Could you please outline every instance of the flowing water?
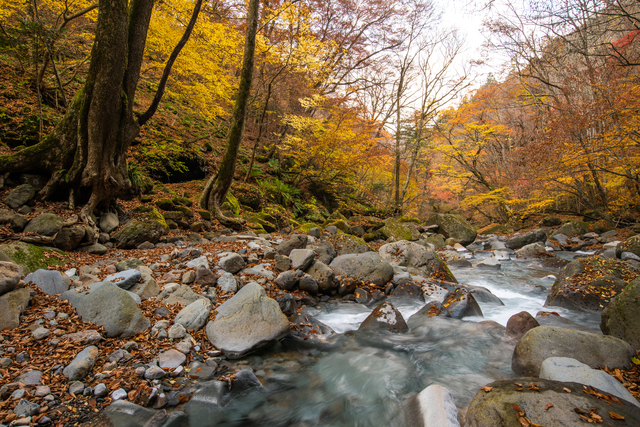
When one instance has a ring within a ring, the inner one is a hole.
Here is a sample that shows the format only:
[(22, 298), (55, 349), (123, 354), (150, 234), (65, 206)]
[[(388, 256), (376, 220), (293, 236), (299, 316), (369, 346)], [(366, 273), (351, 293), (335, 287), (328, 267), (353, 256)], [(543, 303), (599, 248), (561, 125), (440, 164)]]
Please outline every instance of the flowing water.
[[(405, 334), (355, 332), (374, 307), (350, 303), (327, 303), (307, 312), (339, 333), (323, 342), (285, 340), (273, 347), (240, 362), (224, 361), (230, 369), (251, 368), (264, 384), (264, 389), (236, 397), (223, 408), (207, 405), (194, 406), (190, 413), (190, 425), (195, 426), (385, 426), (402, 425), (401, 402), (432, 384), (439, 384), (451, 390), (459, 409), (464, 409), (482, 386), (494, 380), (512, 378), (511, 357), (515, 343), (504, 339), (504, 325), (512, 315), (524, 310), (535, 316), (538, 311), (553, 311), (570, 320), (591, 329), (598, 329), (599, 317), (556, 307), (548, 308), (542, 307), (556, 271), (542, 268), (536, 261), (503, 261), (500, 271), (475, 268), (451, 268), (460, 283), (485, 287), (501, 299), (505, 305), (479, 303), (485, 316), (460, 320), (440, 317), (410, 322), (411, 330)], [(421, 308), (424, 303), (391, 300), (406, 319)]]

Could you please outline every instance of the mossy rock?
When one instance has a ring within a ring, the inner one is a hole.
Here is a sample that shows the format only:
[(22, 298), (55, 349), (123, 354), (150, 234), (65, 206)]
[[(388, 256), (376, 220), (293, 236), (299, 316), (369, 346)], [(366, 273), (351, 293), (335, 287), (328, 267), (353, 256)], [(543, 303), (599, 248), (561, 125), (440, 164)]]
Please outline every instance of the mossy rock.
[(617, 257), (621, 257), (623, 252), (630, 252), (640, 257), (640, 235), (636, 235), (628, 238), (617, 246), (616, 251)]
[(116, 242), (116, 247), (124, 249), (132, 249), (147, 241), (155, 244), (170, 228), (161, 213), (154, 209), (141, 220), (132, 220), (126, 223), (118, 232), (114, 233), (112, 237)]
[(306, 222), (308, 223), (304, 223), (298, 226), (297, 229), (298, 230), (302, 232), (307, 233), (313, 228), (319, 228), (317, 223), (312, 222)]
[(152, 211), (155, 209), (151, 206), (141, 205), (133, 209), (134, 212), (139, 213), (147, 213)]
[(209, 221), (212, 219), (212, 215), (211, 212), (204, 210), (199, 210), (198, 213), (202, 219)]
[(241, 211), (240, 205), (238, 201), (234, 196), (231, 191), (228, 191), (226, 196), (226, 200), (223, 204), (221, 208), (230, 210), (234, 215), (234, 216), (238, 216), (240, 213), (240, 209)]
[(412, 239), (412, 233), (410, 229), (406, 226), (402, 222), (395, 218), (390, 218), (384, 221), (385, 225), (379, 230), (386, 240), (392, 237), (397, 240), (405, 240), (410, 241), (416, 239)]
[(190, 207), (193, 205), (193, 201), (190, 199), (183, 197), (174, 197), (172, 200), (175, 205), (179, 205), (183, 206)]
[[(64, 252), (54, 249), (41, 247), (18, 241), (18, 242), (0, 245), (0, 252), (4, 253), (11, 261), (23, 267), (23, 272), (25, 276), (30, 273), (34, 272), (39, 269), (46, 269), (50, 266), (63, 264), (70, 261)], [(53, 253), (59, 256), (46, 256)]]
[(163, 210), (173, 210), (175, 205), (173, 201), (167, 198), (156, 200), (155, 204), (157, 207)]
[(141, 202), (143, 203), (147, 203), (152, 201), (152, 197), (150, 196), (142, 196), (140, 199)]
[(507, 229), (508, 228), (503, 225), (497, 223), (493, 223), (481, 228), (478, 230), (478, 234), (483, 235), (495, 234), (500, 233), (507, 233)]
[(578, 236), (589, 232), (588, 224), (586, 222), (578, 221), (571, 221), (564, 224), (553, 232), (552, 235), (560, 234), (564, 234), (568, 236)]
[(439, 234), (434, 234), (436, 235), (429, 236), (424, 239), (427, 242), (432, 244), (437, 248), (445, 248), (446, 246), (445, 240), (443, 236)]
[(193, 218), (194, 215), (192, 211), (188, 208), (184, 206), (175, 206), (174, 209), (176, 211), (182, 212), (185, 218)]
[(398, 220), (403, 223), (407, 223), (408, 222), (419, 224), (421, 223), (420, 219), (419, 219), (415, 217), (405, 216), (403, 216), (398, 219)]
[(473, 243), (477, 235), (476, 231), (464, 218), (459, 215), (449, 214), (434, 214), (425, 221), (425, 225), (439, 225), (438, 233), (443, 235), (446, 238), (452, 238), (463, 245), (467, 245)]
[[(256, 224), (267, 232), (273, 232), (277, 231), (277, 226), (275, 223), (275, 218), (265, 213), (260, 213), (256, 214), (250, 215), (245, 215), (244, 218), (250, 223), (254, 223)], [(273, 222), (269, 221), (270, 218)]]
[(323, 228), (325, 228), (328, 226), (332, 225), (336, 227), (339, 231), (345, 234), (352, 234), (352, 230), (349, 224), (344, 220), (335, 220), (331, 221), (327, 221), (323, 224)]
[(385, 240), (386, 238), (384, 234), (379, 230), (377, 230), (365, 234), (361, 237), (365, 242), (369, 242), (379, 240)]
[(329, 225), (330, 225), (339, 220), (345, 221), (346, 223), (347, 219), (347, 218), (338, 211), (334, 211), (336, 212), (331, 213), (324, 223), (323, 224), (323, 228), (324, 228)]
[(330, 240), (336, 249), (338, 255), (354, 254), (355, 253), (357, 254), (372, 251), (371, 247), (362, 239), (355, 236), (344, 234), (339, 234), (330, 238)]

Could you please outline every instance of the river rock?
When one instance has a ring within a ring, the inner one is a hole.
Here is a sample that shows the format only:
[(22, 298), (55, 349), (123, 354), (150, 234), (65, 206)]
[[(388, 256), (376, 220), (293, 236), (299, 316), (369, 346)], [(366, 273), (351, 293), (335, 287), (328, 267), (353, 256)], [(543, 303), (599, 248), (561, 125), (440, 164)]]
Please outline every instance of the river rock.
[(506, 327), (505, 336), (510, 338), (516, 340), (520, 339), (525, 333), (534, 328), (540, 326), (538, 322), (528, 311), (522, 311), (510, 317), (507, 323)]
[(497, 270), (501, 269), (501, 264), (499, 260), (495, 258), (491, 257), (482, 260), (476, 264), (476, 268), (477, 267), (482, 269)]
[(99, 255), (103, 255), (107, 253), (109, 249), (105, 246), (99, 243), (94, 243), (94, 244), (83, 246), (76, 248), (77, 251), (81, 252), (85, 252), (91, 254)]
[(394, 333), (406, 333), (409, 329), (401, 313), (389, 302), (385, 301), (373, 310), (371, 314), (362, 322), (358, 330), (359, 331), (378, 332), (384, 330)]
[(620, 293), (611, 300), (610, 304), (602, 311), (600, 327), (604, 334), (620, 338), (631, 344), (636, 349), (640, 349), (640, 278), (636, 278)]
[[(21, 399), (12, 412), (19, 418), (26, 417), (30, 417), (37, 414), (40, 409), (40, 407), (37, 403), (28, 401), (29, 400)], [(18, 426), (18, 423), (14, 424)], [(20, 425), (25, 425), (24, 423)]]
[(367, 245), (364, 240), (355, 236), (349, 235), (341, 234), (330, 237), (338, 255), (359, 254), (370, 252), (372, 251), (371, 247)]
[(77, 225), (72, 227), (63, 227), (57, 234), (53, 242), (54, 246), (64, 251), (71, 251), (77, 248), (86, 235), (86, 230), (82, 225)]
[(136, 282), (129, 290), (129, 291), (134, 293), (144, 300), (152, 298), (156, 296), (160, 293), (160, 288), (155, 279), (149, 274), (145, 273), (141, 273), (141, 281)]
[(248, 274), (261, 276), (266, 278), (269, 280), (274, 280), (274, 273), (268, 269), (272, 266), (266, 262), (262, 264), (256, 265), (250, 268), (246, 268), (240, 271), (240, 274)]
[(212, 308), (212, 304), (210, 300), (204, 298), (197, 300), (183, 308), (177, 315), (175, 319), (175, 323), (181, 324), (185, 329), (197, 331), (201, 329), (206, 322)]
[(96, 344), (103, 339), (98, 331), (93, 329), (86, 330), (77, 332), (63, 335), (62, 338), (64, 339), (68, 339), (72, 342), (79, 345), (89, 345)]
[(278, 303), (281, 310), (285, 316), (290, 316), (296, 313), (298, 307), (294, 297), (289, 293), (284, 293), (284, 295), (278, 296), (276, 298), (277, 303)]
[(25, 277), (25, 283), (33, 283), (45, 293), (48, 295), (55, 295), (63, 293), (69, 289), (71, 282), (69, 278), (64, 274), (55, 270), (47, 270), (39, 269), (32, 273), (31, 273)]
[[(554, 283), (544, 305), (549, 306), (558, 306), (571, 309), (599, 313), (609, 304), (610, 299), (623, 290), (627, 283), (621, 278), (631, 272), (631, 268), (624, 262), (617, 260), (605, 259), (598, 257), (592, 257), (573, 260), (560, 273)], [(583, 274), (586, 270), (591, 272), (587, 275)]]
[(298, 288), (302, 291), (304, 291), (314, 296), (318, 294), (319, 288), (317, 281), (309, 274), (304, 274), (298, 282)]
[(404, 240), (387, 244), (380, 247), (379, 252), (380, 256), (392, 266), (400, 266), (418, 269), (420, 273), (429, 276), (434, 276), (440, 279), (449, 281), (456, 282), (455, 278), (451, 273), (444, 262), (438, 256), (434, 250), (413, 242)]
[(289, 256), (293, 249), (303, 249), (306, 247), (308, 240), (308, 236), (300, 234), (293, 234), (290, 239), (283, 242), (279, 244), (276, 250), (279, 254)]
[(117, 215), (111, 212), (106, 212), (101, 215), (99, 222), (99, 226), (101, 230), (105, 233), (109, 234), (117, 228), (120, 224), (119, 220)]
[(14, 290), (19, 282), (23, 275), (23, 270), (22, 266), (6, 261), (0, 261), (0, 296)]
[(217, 277), (209, 268), (199, 267), (196, 270), (195, 279), (195, 283), (201, 286), (207, 286), (212, 287), (217, 284)]
[(290, 291), (294, 289), (298, 283), (299, 279), (297, 272), (293, 270), (288, 270), (281, 273), (277, 276), (275, 280), (275, 284), (281, 289), (286, 291)]
[(99, 282), (91, 286), (88, 292), (78, 292), (74, 290), (70, 290), (62, 294), (60, 298), (64, 300), (68, 300), (85, 322), (91, 322), (105, 328), (108, 337), (117, 337), (126, 338), (142, 332), (150, 326), (150, 322), (143, 314), (132, 297), (125, 291), (109, 282)]
[(624, 252), (629, 252), (635, 254), (636, 256), (640, 256), (640, 235), (636, 235), (628, 238), (623, 242), (617, 245), (616, 250), (616, 254), (619, 259)]
[(173, 369), (178, 367), (182, 365), (186, 360), (186, 356), (181, 352), (177, 350), (173, 349), (168, 350), (163, 352), (158, 355), (158, 363), (161, 368)]
[(6, 328), (12, 329), (19, 327), (20, 315), (27, 307), (31, 298), (29, 290), (25, 288), (21, 288), (12, 291), (0, 296), (0, 331)]
[(318, 291), (321, 293), (330, 294), (335, 288), (335, 282), (334, 284), (335, 275), (334, 270), (319, 260), (315, 260), (307, 270), (307, 274), (309, 274), (317, 283), (318, 287)]
[(414, 281), (409, 281), (400, 284), (394, 288), (391, 294), (392, 295), (398, 298), (412, 299), (420, 301), (424, 301), (424, 293), (422, 287), (413, 282)]
[(145, 408), (128, 401), (119, 399), (114, 399), (114, 396), (112, 395), (113, 402), (104, 410), (104, 414), (107, 419), (107, 425), (122, 427), (137, 427), (141, 426), (154, 427), (158, 427), (146, 424), (154, 415), (156, 413), (151, 409)]
[(314, 317), (308, 314), (304, 314), (303, 312), (297, 312), (290, 318), (290, 322), (295, 325), (291, 330), (289, 336), (303, 341), (309, 339), (322, 340), (335, 333), (333, 329), (327, 325), (319, 321)]
[(218, 266), (225, 271), (229, 273), (234, 274), (240, 271), (244, 267), (246, 263), (243, 258), (239, 255), (235, 253), (231, 253), (221, 258), (218, 262)]
[(237, 279), (230, 273), (226, 272), (217, 280), (217, 284), (220, 289), (225, 292), (237, 292), (238, 288)]
[(435, 214), (428, 218), (424, 223), (426, 225), (439, 225), (438, 233), (443, 235), (446, 238), (453, 238), (459, 243), (465, 246), (472, 243), (475, 239), (477, 235), (476, 231), (465, 219), (458, 215), (446, 214)]
[(283, 338), (289, 331), (289, 323), (275, 300), (267, 297), (264, 289), (258, 283), (249, 283), (238, 292), (234, 296), (218, 307), (215, 320), (208, 323), (206, 329), (206, 333), (209, 340), (215, 347), (223, 351), (228, 358), (238, 358), (251, 351), (263, 345)]
[(462, 319), (463, 317), (474, 316), (484, 317), (482, 311), (472, 294), (470, 294), (465, 288), (456, 288), (445, 296), (442, 304), (447, 310), (451, 317), (458, 319)]
[(104, 280), (112, 283), (122, 289), (127, 290), (129, 289), (141, 279), (142, 275), (140, 271), (134, 269), (130, 269), (124, 271), (107, 276)]
[(564, 224), (553, 232), (552, 235), (563, 234), (569, 236), (578, 236), (584, 234), (588, 232), (588, 227), (587, 223), (579, 221), (574, 221), (572, 222), (568, 222)]
[(409, 227), (409, 223), (402, 222), (396, 218), (388, 218), (384, 221), (384, 225), (379, 231), (382, 235), (383, 239), (387, 239), (392, 238), (396, 240), (415, 241), (420, 237), (419, 233), (412, 233), (412, 229)]
[(528, 259), (541, 257), (549, 255), (548, 254), (544, 245), (538, 242), (536, 242), (524, 246), (521, 248), (515, 251), (519, 258)]
[(376, 253), (368, 252), (363, 254), (356, 254), (342, 255), (337, 257), (331, 262), (330, 267), (334, 270), (337, 275), (347, 276), (371, 282), (379, 286), (383, 286), (391, 280), (393, 276), (393, 267), (379, 255)]
[(61, 230), (63, 221), (60, 217), (54, 214), (50, 213), (44, 213), (31, 220), (23, 232), (32, 233), (47, 236), (53, 236)]
[(618, 338), (551, 326), (539, 326), (528, 331), (518, 342), (515, 348), (512, 359), (512, 370), (518, 375), (527, 375), (538, 376), (542, 362), (549, 357), (571, 357), (594, 368), (607, 366), (611, 368), (627, 368), (631, 358), (635, 353), (629, 344)]
[(44, 373), (38, 370), (31, 370), (19, 376), (16, 380), (17, 383), (21, 383), (28, 386), (36, 386), (42, 384), (41, 378)]
[(425, 317), (436, 317), (438, 316), (451, 317), (447, 309), (440, 302), (436, 301), (431, 301), (426, 304), (417, 312), (410, 316), (407, 322), (408, 325), (411, 329), (412, 327), (422, 325)]
[[(535, 380), (536, 389), (530, 388), (531, 378), (516, 378), (493, 382), (487, 385), (491, 391), (479, 390), (469, 406), (465, 418), (465, 427), (520, 427), (524, 425), (517, 420), (517, 413), (512, 406), (516, 403), (530, 421), (542, 426), (577, 426), (588, 425), (574, 409), (578, 408), (588, 413), (591, 408), (595, 408), (601, 417), (603, 422), (598, 425), (605, 427), (612, 426), (635, 426), (640, 425), (640, 409), (631, 404), (619, 405), (612, 405), (605, 401), (583, 392), (583, 385), (570, 382), (561, 382), (542, 379)], [(610, 410), (624, 417), (624, 420), (614, 420), (609, 415)], [(553, 404), (553, 408), (547, 409), (549, 403)], [(515, 384), (524, 384), (523, 388)], [(570, 389), (571, 393), (565, 391)]]
[(7, 205), (13, 209), (17, 209), (25, 204), (35, 196), (36, 191), (31, 185), (27, 184), (23, 184), (13, 189), (4, 200)]
[(437, 384), (433, 384), (423, 390), (419, 393), (405, 400), (402, 405), (404, 410), (405, 425), (415, 427), (459, 427), (457, 408), (453, 396), (449, 390)]
[(564, 382), (573, 382), (591, 386), (639, 406), (640, 404), (626, 388), (618, 381), (614, 377), (599, 369), (593, 369), (575, 359), (566, 357), (552, 357), (544, 360), (541, 365), (539, 378)]
[(323, 240), (322, 241), (318, 241), (308, 246), (308, 248), (313, 250), (317, 256), (316, 260), (321, 262), (327, 265), (337, 256), (337, 252), (334, 246), (331, 242)]
[(532, 244), (538, 242), (544, 242), (547, 238), (546, 233), (542, 230), (538, 229), (519, 235), (514, 236), (510, 238), (505, 242), (505, 246), (510, 249), (516, 250), (521, 248), (527, 245)]
[(86, 377), (93, 367), (99, 355), (99, 351), (97, 347), (93, 346), (88, 346), (77, 354), (71, 363), (64, 368), (63, 375), (69, 379), (69, 381), (80, 381)]
[(468, 292), (474, 297), (477, 302), (490, 304), (494, 304), (504, 306), (504, 304), (502, 300), (487, 289), (483, 287), (477, 286), (468, 286), (464, 288), (466, 288)]
[(310, 249), (293, 249), (290, 253), (289, 257), (291, 261), (291, 267), (294, 270), (300, 270), (305, 271), (311, 264), (315, 258), (315, 252)]
[[(168, 227), (159, 213), (160, 218), (152, 218), (144, 220), (130, 220), (117, 232), (113, 234), (112, 238), (115, 242), (116, 248), (129, 249), (134, 249), (144, 242), (149, 242), (153, 244), (157, 243)], [(155, 214), (158, 212), (154, 210)]]
[(196, 293), (187, 285), (181, 285), (165, 300), (165, 304), (168, 305), (179, 304), (183, 306), (186, 306), (192, 303), (201, 298), (205, 298), (205, 297)]

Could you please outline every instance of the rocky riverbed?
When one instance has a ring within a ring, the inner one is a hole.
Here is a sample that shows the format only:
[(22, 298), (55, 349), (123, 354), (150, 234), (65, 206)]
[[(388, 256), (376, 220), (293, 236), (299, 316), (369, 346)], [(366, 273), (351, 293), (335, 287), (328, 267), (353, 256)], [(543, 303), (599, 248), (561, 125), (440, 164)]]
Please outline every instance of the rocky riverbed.
[[(339, 233), (337, 226), (309, 230), (308, 234), (199, 233), (166, 236), (153, 242), (139, 241), (136, 249), (94, 248), (73, 263), (62, 253), (17, 242), (1, 245), (0, 282), (0, 422), (4, 425), (72, 425), (81, 424), (126, 426), (295, 425), (466, 425), (470, 426), (573, 425), (589, 419), (611, 425), (640, 425), (635, 354), (640, 342), (638, 330), (638, 238), (575, 230), (565, 225), (563, 229), (542, 229), (507, 237), (487, 235), (457, 240), (448, 232), (449, 245), (438, 248), (432, 243), (434, 227), (417, 230), (411, 241), (391, 239), (368, 244)], [(523, 282), (517, 298), (504, 294), (505, 300), (473, 280), (488, 274)], [(540, 313), (504, 311), (529, 295), (547, 299)], [(502, 270), (540, 271), (535, 278), (506, 275)], [(49, 264), (49, 270), (34, 268), (36, 261)], [(141, 239), (132, 231), (127, 241)], [(442, 232), (451, 223), (441, 222)]]

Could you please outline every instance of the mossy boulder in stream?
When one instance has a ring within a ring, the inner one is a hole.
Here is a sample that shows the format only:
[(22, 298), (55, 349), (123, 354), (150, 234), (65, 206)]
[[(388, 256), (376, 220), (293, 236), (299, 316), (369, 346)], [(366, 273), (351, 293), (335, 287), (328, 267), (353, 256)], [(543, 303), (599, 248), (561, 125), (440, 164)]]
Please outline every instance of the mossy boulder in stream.
[(33, 245), (22, 242), (16, 242), (0, 245), (0, 252), (4, 254), (11, 261), (23, 267), (23, 272), (26, 275), (39, 269), (46, 269), (51, 265), (59, 265), (69, 261), (63, 252), (50, 248), (46, 248)]
[(396, 240), (405, 240), (409, 241), (418, 239), (413, 238), (411, 230), (405, 223), (395, 218), (389, 218), (384, 221), (385, 225), (380, 230), (382, 236), (386, 239), (392, 238), (392, 237)]
[(600, 328), (604, 334), (614, 336), (622, 339), (628, 342), (636, 349), (640, 349), (640, 278), (636, 278), (620, 293), (612, 299), (610, 303), (602, 312)]
[(458, 215), (448, 214), (434, 214), (425, 221), (425, 225), (439, 225), (438, 233), (443, 235), (446, 238), (452, 238), (462, 245), (467, 245), (473, 243), (477, 235), (476, 230), (462, 217)]

